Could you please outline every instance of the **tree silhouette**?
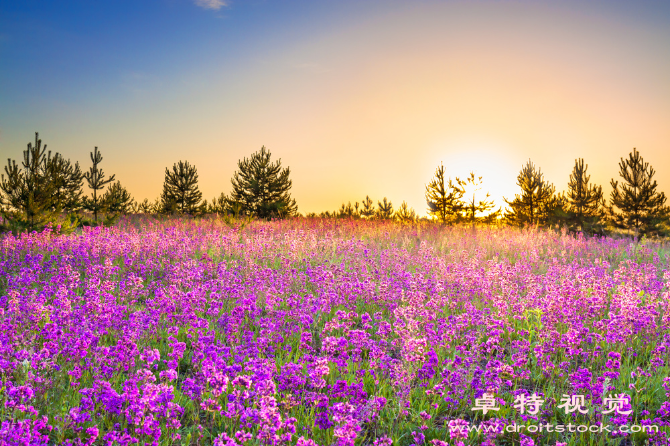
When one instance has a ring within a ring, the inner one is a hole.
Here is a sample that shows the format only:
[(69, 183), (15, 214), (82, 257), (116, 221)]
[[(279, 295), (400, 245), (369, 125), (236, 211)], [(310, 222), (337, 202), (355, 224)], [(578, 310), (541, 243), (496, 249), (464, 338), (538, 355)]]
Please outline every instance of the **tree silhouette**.
[(378, 202), (378, 207), (377, 211), (375, 215), (376, 218), (382, 220), (389, 220), (393, 219), (393, 207), (391, 201), (387, 201), (387, 197), (384, 197), (382, 202)]
[(509, 223), (522, 226), (525, 225), (543, 225), (549, 223), (555, 214), (556, 210), (561, 206), (561, 199), (555, 195), (555, 187), (551, 184), (544, 180), (543, 175), (540, 170), (535, 167), (533, 163), (529, 160), (522, 168), (517, 178), (517, 184), (521, 189), (521, 195), (516, 195), (514, 200), (510, 201), (505, 199), (506, 203), (510, 206), (510, 210), (505, 216)]
[(359, 203), (357, 202), (352, 206), (351, 202), (349, 202), (345, 205), (343, 202), (340, 209), (337, 213), (338, 218), (360, 218), (359, 207)]
[(484, 217), (478, 216), (477, 214), (485, 213), (493, 209), (495, 203), (490, 198), (490, 194), (487, 192), (484, 198), (477, 201), (476, 198), (477, 193), (482, 189), (482, 176), (476, 177), (473, 171), (465, 180), (456, 179), (460, 189), (464, 191), (464, 196), (467, 192), (468, 197), (462, 206), (462, 211), (464, 215), (464, 219), (473, 226), (477, 222), (483, 221)]
[(290, 168), (281, 169), (281, 160), (271, 163), (271, 153), (263, 146), (260, 151), (254, 153), (248, 158), (238, 161), (238, 169), (231, 180), (233, 187), (231, 195), (231, 200), (240, 204), (242, 212), (261, 218), (284, 217), (295, 215), (297, 211), (297, 204), (291, 197), (289, 192), (292, 186), (292, 182), (289, 178)]
[(128, 191), (123, 187), (119, 181), (112, 184), (103, 195), (101, 199), (101, 202), (106, 211), (111, 213), (115, 216), (129, 213), (133, 208), (133, 199)]
[(3, 217), (11, 223), (18, 225), (17, 229), (26, 229), (30, 231), (39, 229), (54, 219), (60, 210), (54, 200), (54, 196), (57, 192), (57, 186), (53, 176), (54, 169), (54, 160), (51, 156), (51, 152), (46, 152), (46, 143), (43, 147), (37, 131), (35, 137), (35, 144), (28, 143), (27, 148), (23, 153), (22, 169), (15, 161), (8, 159), (8, 163), (4, 170), (6, 175), (1, 175), (0, 189), (3, 193), (3, 200), (9, 209), (3, 210)]
[(133, 202), (132, 207), (132, 212), (135, 213), (151, 214), (154, 213), (154, 205), (146, 198), (141, 202), (136, 202), (138, 201)]
[(590, 176), (586, 174), (589, 165), (584, 165), (584, 160), (580, 158), (575, 161), (575, 165), (569, 179), (568, 190), (565, 197), (566, 201), (566, 212), (565, 219), (568, 226), (571, 230), (581, 229), (584, 232), (590, 233), (594, 232), (601, 233), (603, 229), (601, 225), (602, 218), (604, 217), (604, 202), (602, 188), (590, 183)]
[(88, 172), (84, 173), (84, 177), (87, 181), (89, 188), (93, 190), (92, 198), (87, 197), (84, 201), (84, 207), (88, 210), (93, 212), (96, 223), (97, 221), (98, 212), (105, 210), (102, 201), (98, 195), (98, 191), (102, 190), (104, 186), (115, 180), (115, 174), (106, 180), (103, 170), (98, 168), (103, 158), (97, 147), (95, 147), (93, 152), (90, 153), (92, 164)]
[(442, 164), (436, 170), (435, 176), (426, 187), (426, 198), (428, 206), (428, 213), (442, 223), (457, 222), (459, 219), (459, 214), (463, 208), (462, 198), (464, 193), (463, 189), (459, 187), (458, 182), (454, 183), (450, 178), (445, 184), (445, 171)]
[(167, 213), (194, 214), (200, 211), (200, 203), (202, 198), (202, 194), (198, 188), (198, 176), (196, 167), (188, 163), (188, 161), (180, 161), (173, 165), (172, 172), (166, 167), (163, 191), (161, 197), (161, 205), (163, 212)]
[(209, 204), (207, 209), (209, 213), (222, 214), (227, 214), (228, 208), (228, 197), (225, 193), (221, 192), (219, 196), (212, 199), (211, 203)]
[(64, 159), (60, 154), (56, 153), (49, 163), (49, 174), (54, 184), (54, 190), (52, 198), (52, 210), (70, 213), (74, 212), (80, 209), (82, 205), (82, 188), (84, 176), (77, 161), (73, 166), (69, 159)]
[(636, 240), (639, 234), (649, 234), (657, 231), (662, 218), (668, 213), (664, 205), (666, 201), (665, 193), (656, 191), (657, 183), (653, 178), (655, 171), (649, 164), (645, 162), (635, 147), (627, 159), (621, 158), (620, 166), (620, 175), (624, 181), (619, 189), (619, 183), (612, 178), (611, 182), (612, 190), (610, 197), (610, 215), (614, 224), (619, 228), (632, 229)]
[(395, 214), (395, 219), (403, 223), (412, 223), (417, 220), (417, 216), (414, 210), (408, 206), (404, 200), (401, 205)]
[(374, 204), (370, 197), (366, 195), (366, 197), (362, 202), (362, 207), (360, 213), (363, 217), (367, 218), (371, 218), (375, 215), (376, 211)]

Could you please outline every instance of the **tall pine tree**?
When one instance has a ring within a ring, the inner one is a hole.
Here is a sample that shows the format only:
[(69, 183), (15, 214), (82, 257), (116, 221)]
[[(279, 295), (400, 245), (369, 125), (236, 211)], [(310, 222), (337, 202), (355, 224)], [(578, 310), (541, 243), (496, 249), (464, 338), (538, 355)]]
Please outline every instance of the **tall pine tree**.
[(84, 176), (77, 161), (73, 166), (69, 160), (56, 153), (49, 164), (49, 173), (54, 182), (54, 193), (52, 199), (52, 209), (70, 213), (74, 212), (80, 209), (82, 205), (82, 188)]
[(26, 230), (30, 231), (42, 229), (47, 223), (54, 221), (60, 210), (54, 201), (54, 195), (57, 191), (57, 186), (53, 176), (54, 168), (54, 160), (51, 156), (51, 152), (46, 151), (46, 143), (43, 147), (37, 131), (35, 137), (35, 144), (28, 143), (27, 148), (23, 153), (23, 162), (20, 167), (15, 161), (8, 159), (8, 163), (4, 170), (7, 177), (2, 174), (0, 186), (7, 208), (3, 210), (3, 216), (10, 224), (13, 230), (17, 231)]
[(180, 161), (173, 165), (172, 171), (165, 169), (165, 177), (163, 191), (161, 197), (161, 205), (165, 213), (195, 214), (199, 212), (201, 203), (202, 195), (198, 188), (198, 176), (196, 167), (188, 163), (188, 161)]
[(426, 187), (426, 198), (428, 206), (428, 213), (442, 223), (458, 222), (463, 206), (462, 198), (464, 194), (464, 190), (458, 185), (458, 182), (454, 183), (451, 179), (445, 181), (445, 170), (442, 164), (437, 169), (434, 177)]
[(380, 220), (389, 220), (393, 219), (394, 214), (393, 210), (393, 206), (390, 200), (389, 202), (385, 196), (382, 202), (378, 202), (377, 207), (377, 211), (375, 217)]
[(555, 195), (555, 187), (550, 183), (545, 180), (543, 175), (540, 170), (535, 167), (533, 163), (529, 160), (522, 168), (517, 178), (517, 184), (521, 189), (521, 194), (516, 196), (512, 201), (505, 200), (510, 208), (505, 217), (510, 224), (521, 226), (530, 225), (544, 225), (550, 223), (561, 204), (561, 198)]
[(123, 214), (129, 214), (134, 208), (134, 201), (132, 197), (125, 187), (123, 187), (119, 181), (118, 181), (110, 186), (101, 198), (102, 204), (107, 212), (112, 213), (114, 217)]
[(238, 161), (238, 169), (231, 180), (233, 188), (231, 195), (231, 200), (240, 204), (243, 212), (248, 215), (266, 219), (276, 217), (281, 218), (297, 215), (297, 205), (289, 192), (292, 186), (292, 182), (289, 178), (290, 174), (290, 168), (282, 168), (280, 159), (273, 163), (271, 161), (271, 153), (263, 146), (260, 151), (254, 153), (248, 158)]
[(362, 202), (362, 207), (360, 212), (361, 216), (365, 217), (366, 218), (371, 218), (375, 215), (376, 211), (374, 203), (370, 198), (370, 197), (366, 195), (366, 197)]
[(604, 216), (604, 203), (602, 187), (590, 183), (590, 175), (585, 174), (589, 166), (584, 164), (584, 160), (580, 158), (575, 161), (575, 165), (569, 179), (568, 190), (565, 196), (566, 203), (565, 210), (565, 220), (570, 230), (580, 230), (586, 233), (602, 233), (602, 220)]
[(622, 158), (619, 164), (621, 177), (623, 181), (620, 188), (618, 181), (611, 179), (612, 193), (611, 191), (609, 212), (613, 222), (617, 227), (632, 230), (636, 241), (639, 235), (652, 234), (658, 231), (662, 219), (667, 215), (667, 208), (665, 207), (666, 197), (663, 192), (657, 192), (657, 183), (653, 178), (655, 171), (649, 164), (645, 162), (635, 147), (627, 159)]
[(84, 177), (87, 181), (89, 188), (93, 190), (93, 193), (91, 197), (87, 197), (84, 202), (84, 208), (94, 213), (95, 222), (97, 222), (98, 213), (104, 210), (104, 205), (101, 198), (98, 195), (98, 191), (102, 191), (106, 185), (115, 180), (115, 175), (113, 175), (109, 178), (106, 179), (103, 170), (98, 167), (103, 158), (97, 147), (95, 147), (93, 152), (90, 153), (92, 164), (88, 172), (84, 173)]

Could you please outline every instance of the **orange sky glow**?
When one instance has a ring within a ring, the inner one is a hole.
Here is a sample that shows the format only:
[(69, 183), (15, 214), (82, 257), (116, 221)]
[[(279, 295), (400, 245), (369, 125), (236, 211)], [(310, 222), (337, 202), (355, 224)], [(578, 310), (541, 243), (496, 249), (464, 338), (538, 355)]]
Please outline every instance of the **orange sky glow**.
[[(584, 157), (593, 180), (609, 192), (609, 180), (618, 177), (618, 161), (636, 147), (656, 170), (660, 190), (670, 193), (670, 30), (667, 7), (655, 14), (656, 3), (641, 3), (639, 9), (600, 3), (538, 2), (371, 2), (367, 7), (335, 2), (329, 6), (311, 7), (304, 16), (284, 25), (272, 22), (261, 38), (245, 43), (244, 29), (231, 40), (202, 41), (202, 56), (182, 60), (176, 55), (163, 71), (127, 69), (98, 83), (76, 98), (35, 99), (0, 112), (0, 155), (17, 159), (37, 130), (49, 147), (89, 167), (88, 153), (97, 145), (104, 155), (103, 169), (119, 178), (137, 200), (157, 198), (161, 191), (165, 167), (185, 158), (197, 167), (204, 199), (230, 192), (230, 180), (238, 160), (265, 146), (291, 168), (294, 196), (302, 213), (334, 210), (343, 203), (388, 197), (397, 209), (403, 199), (421, 215), (426, 215), (425, 187), (442, 161), (449, 176), (465, 177), (471, 170), (483, 177), (483, 186), (500, 206), (517, 192), (516, 177), (523, 163), (531, 159), (560, 192), (565, 189), (576, 157)], [(246, 11), (233, 1), (211, 27), (227, 27)], [(222, 48), (239, 44), (244, 48), (232, 56)]]

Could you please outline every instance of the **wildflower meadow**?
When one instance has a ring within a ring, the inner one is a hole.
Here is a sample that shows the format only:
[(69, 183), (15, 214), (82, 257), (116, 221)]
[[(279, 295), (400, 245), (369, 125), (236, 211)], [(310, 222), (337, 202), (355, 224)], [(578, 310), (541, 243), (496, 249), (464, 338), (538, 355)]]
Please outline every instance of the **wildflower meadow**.
[(0, 445), (342, 445), (612, 445), (669, 444), (670, 407), (669, 348), (670, 247), (660, 242), (582, 236), (546, 230), (478, 227), (451, 227), (425, 222), (404, 225), (392, 222), (298, 218), (281, 221), (241, 223), (211, 219), (123, 218), (115, 227), (88, 227), (68, 235), (46, 231), (0, 238), (0, 412)]

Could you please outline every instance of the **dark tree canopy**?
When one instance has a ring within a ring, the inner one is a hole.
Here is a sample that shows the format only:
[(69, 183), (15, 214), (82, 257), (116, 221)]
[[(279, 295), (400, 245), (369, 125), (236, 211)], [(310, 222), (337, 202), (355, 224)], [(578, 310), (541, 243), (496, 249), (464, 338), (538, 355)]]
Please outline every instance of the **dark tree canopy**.
[(227, 214), (229, 209), (229, 199), (225, 193), (221, 192), (219, 196), (212, 199), (211, 203), (209, 203), (207, 211), (210, 213), (221, 214)]
[(199, 212), (201, 203), (202, 195), (198, 188), (198, 176), (196, 167), (188, 163), (188, 161), (180, 161), (174, 164), (171, 172), (167, 167), (165, 170), (165, 177), (163, 191), (161, 197), (161, 205), (164, 213), (173, 213), (188, 214), (192, 215)]
[(394, 217), (398, 221), (402, 223), (411, 223), (415, 222), (418, 218), (414, 210), (408, 206), (404, 200), (399, 208), (396, 212)]
[(585, 174), (589, 166), (584, 164), (584, 160), (582, 158), (575, 160), (575, 165), (569, 179), (568, 190), (565, 196), (565, 217), (568, 227), (572, 230), (581, 230), (587, 233), (598, 232), (602, 232), (602, 228), (601, 223), (604, 216), (604, 203), (602, 187), (590, 183), (590, 175)]
[(360, 212), (361, 216), (365, 217), (366, 218), (370, 218), (374, 216), (376, 212), (375, 206), (373, 201), (371, 200), (369, 196), (366, 195), (366, 197), (362, 202), (362, 207)]
[(160, 210), (160, 197), (153, 203), (149, 201), (146, 197), (142, 202), (133, 201), (131, 211), (135, 213), (151, 214), (156, 213)]
[(428, 206), (428, 213), (442, 223), (458, 222), (463, 205), (461, 200), (464, 193), (463, 189), (459, 187), (458, 182), (454, 183), (450, 178), (446, 183), (444, 166), (442, 164), (437, 169), (434, 177), (426, 187), (426, 198)]
[(69, 159), (64, 159), (60, 154), (56, 153), (52, 161), (51, 171), (54, 184), (53, 209), (69, 213), (74, 212), (80, 209), (83, 203), (82, 196), (82, 189), (84, 176), (77, 161), (73, 166)]
[(657, 192), (657, 183), (653, 178), (655, 171), (649, 164), (645, 162), (635, 147), (627, 159), (621, 158), (620, 166), (620, 175), (623, 180), (621, 185), (612, 178), (611, 182), (612, 190), (610, 198), (610, 214), (614, 224), (618, 227), (635, 231), (633, 235), (637, 238), (639, 234), (649, 234), (657, 231), (662, 218), (668, 213), (665, 207), (666, 197), (663, 192)]
[(381, 220), (389, 220), (393, 219), (394, 214), (393, 210), (393, 206), (391, 202), (384, 197), (382, 202), (378, 202), (377, 207), (377, 211), (375, 217)]
[(238, 203), (245, 214), (261, 218), (282, 218), (297, 214), (297, 205), (289, 192), (292, 186), (290, 178), (290, 168), (282, 168), (280, 159), (273, 163), (271, 161), (271, 153), (263, 146), (260, 151), (254, 153), (248, 158), (238, 161), (238, 169), (231, 180), (233, 188), (230, 200), (234, 203)]
[(20, 167), (15, 161), (8, 159), (8, 163), (4, 170), (7, 177), (2, 174), (0, 185), (3, 195), (3, 200), (8, 209), (3, 212), (3, 216), (8, 220), (30, 231), (39, 229), (54, 219), (59, 212), (58, 203), (55, 199), (58, 192), (58, 186), (54, 174), (58, 156), (51, 158), (51, 152), (46, 152), (46, 143), (43, 147), (37, 131), (35, 137), (35, 144), (28, 143), (27, 148), (23, 153), (23, 162)]
[(92, 164), (88, 172), (84, 173), (84, 177), (87, 181), (89, 188), (93, 190), (92, 197), (87, 197), (84, 201), (84, 208), (94, 213), (95, 221), (97, 222), (98, 213), (104, 210), (104, 206), (100, 197), (98, 197), (98, 192), (104, 189), (105, 185), (115, 180), (115, 174), (106, 179), (103, 170), (98, 167), (103, 158), (97, 147), (95, 147), (93, 152), (90, 153)]
[(358, 201), (353, 205), (349, 201), (345, 206), (344, 202), (337, 213), (337, 218), (360, 218), (359, 205)]
[(533, 163), (529, 160), (522, 168), (517, 178), (517, 184), (521, 189), (521, 194), (516, 196), (512, 201), (504, 200), (511, 207), (505, 218), (512, 224), (521, 226), (530, 225), (544, 225), (551, 222), (556, 210), (560, 207), (561, 203), (560, 197), (555, 196), (555, 187), (544, 179), (543, 175), (540, 170), (535, 167)]
[(100, 200), (106, 211), (115, 215), (126, 214), (130, 212), (134, 208), (133, 203), (133, 199), (127, 189), (123, 187), (119, 181), (118, 181), (110, 186)]

